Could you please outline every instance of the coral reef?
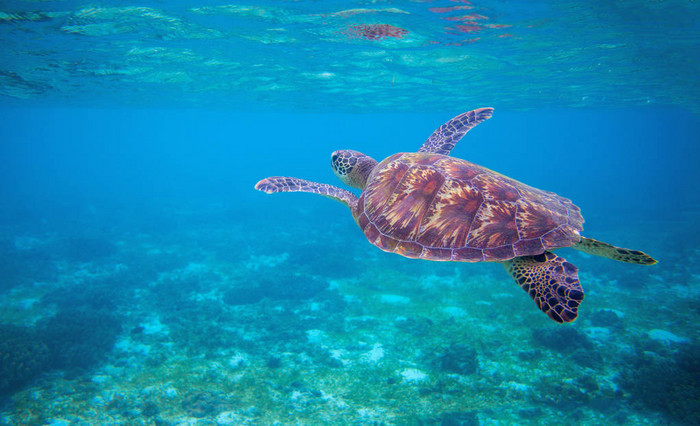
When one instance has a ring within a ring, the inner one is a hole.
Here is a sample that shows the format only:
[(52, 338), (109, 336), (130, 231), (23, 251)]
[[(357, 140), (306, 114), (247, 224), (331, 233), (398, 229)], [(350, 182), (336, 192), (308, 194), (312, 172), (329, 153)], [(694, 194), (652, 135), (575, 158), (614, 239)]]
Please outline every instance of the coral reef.
[(211, 417), (234, 406), (234, 401), (224, 397), (220, 393), (205, 391), (191, 394), (184, 398), (181, 405), (188, 415), (196, 418)]
[[(284, 265), (293, 265), (293, 269), (299, 273), (311, 275), (322, 274), (327, 277), (334, 278), (343, 278), (357, 273), (356, 264), (353, 260), (356, 257), (364, 255), (364, 251), (360, 250), (355, 246), (348, 247), (341, 239), (346, 235), (342, 234), (339, 236), (333, 234), (331, 241), (327, 241), (328, 246), (324, 249), (322, 253), (318, 253), (318, 245), (315, 241), (313, 243), (300, 243), (294, 250), (290, 252)], [(308, 259), (313, 259), (312, 263)]]
[(615, 329), (624, 329), (624, 321), (620, 314), (613, 310), (607, 309), (602, 309), (591, 313), (590, 318), (591, 324), (597, 327), (607, 327)]
[(239, 334), (226, 327), (236, 323), (237, 319), (232, 313), (226, 311), (221, 304), (211, 300), (184, 303), (173, 306), (178, 306), (177, 310), (173, 311), (164, 309), (161, 314), (163, 323), (170, 329), (169, 338), (191, 354), (206, 354), (213, 353), (224, 348), (235, 347), (240, 340)]
[(135, 291), (138, 286), (144, 284), (127, 271), (118, 271), (112, 275), (106, 276), (90, 277), (81, 282), (57, 288), (47, 293), (41, 300), (44, 305), (54, 305), (60, 310), (68, 310), (83, 309), (97, 311), (103, 310), (112, 311), (133, 301)]
[(149, 286), (148, 290), (152, 294), (154, 302), (160, 307), (169, 311), (176, 310), (185, 309), (192, 304), (191, 296), (195, 293), (204, 290), (205, 286), (205, 281), (195, 276), (186, 276), (182, 277), (176, 276), (170, 276)]
[(0, 394), (13, 392), (20, 386), (34, 378), (46, 368), (49, 357), (48, 349), (37, 337), (35, 333), (30, 328), (11, 325), (0, 325)]
[(700, 424), (700, 344), (685, 344), (680, 347), (673, 360), (661, 358), (648, 351), (641, 351), (626, 361), (631, 365), (623, 374), (622, 387), (632, 395), (632, 401), (640, 406), (661, 412), (673, 420), (687, 424)]
[(100, 311), (88, 310), (75, 310), (71, 311), (63, 311), (50, 318), (43, 320), (38, 326), (40, 339), (45, 343), (49, 350), (51, 367), (75, 370), (82, 370), (92, 367), (102, 360), (108, 352), (112, 349), (121, 330), (121, 321), (117, 316)]
[(451, 412), (443, 414), (440, 420), (440, 426), (477, 426), (481, 425), (475, 412), (468, 411), (470, 412)]
[[(129, 227), (119, 238), (118, 250), (88, 262), (59, 253), (41, 254), (42, 240), (22, 242), (19, 250), (8, 237), (0, 251), (11, 254), (20, 283), (0, 297), (4, 323), (36, 325), (0, 330), (0, 347), (14, 351), (0, 373), (2, 399), (14, 402), (0, 407), (0, 423), (15, 424), (293, 424), (328, 424), (338, 419), (351, 424), (400, 424), (453, 425), (555, 423), (565, 417), (570, 423), (613, 424), (695, 424), (698, 362), (694, 273), (688, 265), (683, 271), (689, 282), (677, 283), (667, 269), (647, 278), (647, 284), (632, 291), (605, 283), (623, 277), (610, 268), (584, 275), (590, 299), (587, 313), (574, 324), (562, 327), (550, 324), (496, 264), (467, 265), (409, 260), (371, 248), (346, 217), (333, 223), (331, 208), (322, 216), (332, 222), (320, 228), (317, 210), (299, 211), (300, 223), (265, 226), (276, 217), (260, 219), (249, 213), (250, 224), (223, 214), (220, 224), (186, 212), (170, 222), (179, 228), (148, 235)], [(43, 283), (32, 280), (46, 272), (21, 271), (27, 265), (42, 265), (41, 258), (55, 263), (62, 273)], [(577, 263), (598, 261), (573, 252)], [(700, 255), (690, 251), (689, 266)], [(648, 303), (656, 294), (665, 303)]]
[(76, 261), (83, 262), (88, 262), (98, 260), (102, 258), (110, 256), (116, 253), (116, 246), (110, 241), (104, 238), (92, 237), (70, 237), (62, 241), (62, 250), (66, 258)]
[(157, 404), (151, 401), (148, 401), (143, 403), (141, 407), (141, 415), (145, 417), (155, 417), (159, 415), (160, 413), (160, 409)]
[(617, 278), (617, 283), (620, 287), (625, 288), (631, 290), (638, 290), (648, 286), (650, 282), (650, 278), (648, 274), (644, 271), (636, 269), (623, 270)]
[(536, 344), (566, 356), (572, 361), (580, 366), (590, 368), (598, 368), (603, 364), (604, 360), (600, 352), (594, 350), (594, 344), (590, 337), (573, 327), (546, 327), (532, 330), (532, 336), (533, 340)]
[(29, 285), (39, 281), (49, 281), (54, 279), (57, 275), (57, 268), (52, 262), (52, 254), (41, 247), (31, 247), (21, 250), (17, 249), (14, 244), (8, 241), (3, 241), (0, 245), (0, 291), (22, 285)]
[(555, 327), (539, 328), (532, 330), (532, 337), (534, 342), (547, 348), (558, 352), (567, 354), (575, 351), (588, 350), (593, 349), (593, 343), (586, 335), (579, 332), (576, 328), (564, 326), (565, 327)]
[(223, 301), (228, 304), (233, 305), (244, 305), (258, 302), (264, 298), (268, 298), (276, 300), (284, 299), (299, 300), (309, 299), (313, 297), (328, 287), (327, 282), (316, 278), (304, 275), (290, 274), (286, 274), (278, 272), (269, 272), (250, 281), (237, 283), (223, 294)]
[(223, 295), (222, 299), (226, 304), (233, 305), (244, 305), (256, 303), (263, 299), (265, 297), (266, 293), (265, 289), (261, 288), (257, 283), (252, 284), (246, 283), (238, 283), (237, 285), (227, 290)]
[(462, 375), (469, 375), (475, 373), (478, 368), (478, 364), (477, 353), (475, 349), (467, 345), (461, 344), (454, 344), (449, 347), (439, 359), (439, 364), (441, 369), (449, 373), (456, 373)]

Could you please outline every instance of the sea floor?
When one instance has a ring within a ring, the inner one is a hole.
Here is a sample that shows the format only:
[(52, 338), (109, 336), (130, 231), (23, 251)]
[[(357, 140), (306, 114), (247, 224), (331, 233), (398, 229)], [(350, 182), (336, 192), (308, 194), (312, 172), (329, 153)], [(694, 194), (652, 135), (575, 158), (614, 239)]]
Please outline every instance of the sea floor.
[[(549, 320), (498, 264), (460, 264), (407, 260), (370, 246), (340, 205), (321, 211), (291, 206), (250, 216), (223, 206), (198, 207), (136, 222), (104, 226), (101, 220), (58, 229), (39, 221), (1, 228), (0, 335), (11, 336), (16, 345), (0, 343), (3, 401), (0, 411), (1, 424), (54, 425), (110, 424), (203, 425), (254, 424), (498, 425), (503, 424), (697, 424), (700, 420), (698, 297), (700, 252), (697, 243), (688, 242), (688, 229), (694, 229), (697, 215), (662, 224), (638, 218), (597, 228), (595, 238), (646, 251), (661, 261), (653, 267), (620, 264), (567, 249), (558, 252), (579, 267), (586, 296), (576, 323), (561, 325)], [(659, 229), (651, 240), (648, 229)]]

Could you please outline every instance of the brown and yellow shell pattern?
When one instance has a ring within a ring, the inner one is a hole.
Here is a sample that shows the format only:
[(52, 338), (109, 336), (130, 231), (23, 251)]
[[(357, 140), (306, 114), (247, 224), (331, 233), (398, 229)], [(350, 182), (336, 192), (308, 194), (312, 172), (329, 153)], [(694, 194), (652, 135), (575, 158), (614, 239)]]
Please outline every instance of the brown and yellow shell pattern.
[(553, 193), (534, 188), (467, 161), (440, 154), (428, 153), (398, 153), (382, 161), (373, 171), (357, 205), (356, 219), (369, 241), (385, 251), (394, 252), (407, 257), (433, 260), (475, 262), (486, 261), (503, 261), (516, 257), (540, 254), (549, 249), (571, 246), (579, 242), (583, 221), (579, 208), (569, 200)]

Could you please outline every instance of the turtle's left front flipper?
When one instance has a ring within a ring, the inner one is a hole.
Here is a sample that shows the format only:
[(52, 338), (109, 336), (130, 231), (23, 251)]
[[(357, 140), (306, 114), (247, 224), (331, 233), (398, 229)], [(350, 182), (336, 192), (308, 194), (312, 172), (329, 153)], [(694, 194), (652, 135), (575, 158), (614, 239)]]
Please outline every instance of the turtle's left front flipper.
[(544, 313), (557, 322), (570, 322), (576, 320), (578, 307), (584, 298), (584, 294), (578, 278), (578, 268), (555, 254), (548, 251), (540, 255), (518, 257), (502, 263), (517, 284), (526, 291)]
[(356, 204), (357, 206), (358, 199), (354, 194), (346, 190), (330, 185), (292, 177), (273, 176), (260, 181), (255, 185), (255, 189), (268, 193), (287, 192), (305, 192), (317, 194), (325, 196), (345, 204), (354, 211)]

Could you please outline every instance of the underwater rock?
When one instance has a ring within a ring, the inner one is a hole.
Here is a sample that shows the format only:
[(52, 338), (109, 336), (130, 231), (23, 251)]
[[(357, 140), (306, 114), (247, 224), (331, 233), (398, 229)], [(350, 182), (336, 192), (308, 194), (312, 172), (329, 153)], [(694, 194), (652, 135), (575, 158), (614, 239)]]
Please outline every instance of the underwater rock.
[(653, 340), (661, 343), (667, 346), (674, 344), (680, 344), (689, 342), (688, 338), (680, 337), (668, 331), (659, 329), (653, 329), (648, 332), (648, 336)]
[(57, 268), (53, 260), (50, 252), (41, 250), (41, 248), (36, 248), (21, 250), (16, 249), (14, 244), (10, 242), (0, 242), (0, 290), (8, 289), (23, 285), (30, 285), (36, 282), (56, 280), (57, 274)]
[(323, 346), (316, 346), (307, 349), (306, 352), (309, 356), (315, 365), (319, 365), (326, 366), (332, 368), (342, 368), (345, 366), (344, 362), (340, 359), (336, 357), (337, 355), (332, 352), (327, 348)]
[(133, 292), (128, 288), (124, 282), (113, 283), (112, 281), (104, 282), (90, 280), (77, 284), (58, 288), (46, 294), (41, 300), (42, 304), (47, 305), (55, 305), (60, 309), (79, 309), (102, 310), (115, 311), (117, 307), (127, 303), (133, 300)]
[(302, 300), (311, 298), (328, 287), (328, 283), (317, 278), (294, 274), (290, 275), (282, 273), (270, 273), (261, 277), (254, 281), (240, 283), (226, 291), (223, 296), (223, 301), (228, 304), (233, 305), (243, 305), (256, 303), (265, 298), (276, 300)]
[(674, 359), (661, 359), (644, 351), (640, 351), (633, 357), (626, 360), (629, 367), (622, 371), (621, 387), (631, 394), (631, 400), (633, 404), (663, 413), (674, 420), (686, 424), (700, 424), (700, 343), (681, 345)]
[(409, 304), (411, 300), (407, 297), (398, 295), (389, 294), (385, 294), (380, 296), (380, 302), (383, 303), (395, 305), (402, 305)]
[(228, 362), (228, 366), (234, 370), (242, 368), (246, 366), (250, 363), (248, 355), (244, 353), (240, 352), (236, 352), (229, 358)]
[(611, 337), (611, 332), (609, 328), (603, 327), (587, 327), (582, 330), (588, 337), (594, 341), (608, 341)]
[(61, 311), (53, 317), (41, 321), (38, 326), (41, 339), (49, 349), (51, 366), (55, 368), (70, 368), (87, 369), (100, 362), (113, 347), (121, 330), (121, 321), (118, 317), (101, 311), (83, 310)]
[(439, 365), (442, 370), (450, 373), (454, 373), (462, 375), (467, 375), (475, 373), (478, 368), (478, 364), (477, 353), (475, 349), (469, 346), (462, 344), (452, 344), (439, 359)]
[(580, 349), (575, 351), (569, 355), (569, 359), (583, 367), (594, 369), (599, 368), (605, 364), (605, 360), (601, 352), (599, 351), (583, 349)]
[(574, 379), (573, 383), (577, 386), (583, 391), (587, 393), (592, 393), (597, 392), (600, 388), (597, 381), (594, 376), (588, 375), (584, 375)]
[(232, 401), (227, 400), (218, 393), (206, 391), (191, 394), (184, 398), (181, 405), (187, 414), (189, 416), (197, 418), (210, 417), (215, 415), (220, 412), (229, 410), (234, 407)]
[(151, 401), (146, 401), (141, 407), (141, 415), (145, 417), (154, 417), (159, 415), (160, 413), (160, 409), (157, 404)]
[(616, 412), (610, 417), (612, 421), (616, 424), (621, 425), (625, 425), (629, 423), (627, 413), (621, 410), (619, 410)]
[(632, 290), (636, 290), (641, 289), (647, 287), (651, 280), (649, 274), (645, 271), (629, 269), (624, 271), (617, 279), (617, 284), (622, 288)]
[(371, 350), (360, 355), (360, 357), (364, 362), (371, 363), (376, 363), (385, 356), (385, 353), (381, 343), (375, 343)]
[(582, 410), (583, 407), (588, 405), (594, 400), (600, 397), (598, 384), (595, 377), (584, 377), (574, 379), (568, 378), (544, 378), (533, 383), (534, 397), (532, 398), (542, 401), (547, 401), (547, 405), (559, 411), (567, 413), (571, 418), (571, 424), (580, 424), (582, 419), (586, 415)]
[[(154, 282), (159, 282), (164, 274), (170, 275), (165, 281), (178, 277), (172, 272), (185, 269), (191, 260), (193, 255), (189, 252), (177, 251), (169, 252), (132, 250), (134, 251), (123, 252), (119, 254), (119, 260), (121, 264), (129, 266), (121, 270), (117, 273), (105, 279), (131, 287), (143, 286), (145, 283)], [(185, 277), (185, 279), (191, 279), (196, 277)], [(183, 287), (187, 284), (188, 283), (183, 283)]]
[(281, 367), (282, 366), (282, 362), (281, 358), (275, 356), (271, 356), (267, 359), (266, 364), (266, 366), (271, 369), (276, 369)]
[(700, 344), (694, 343), (683, 348), (676, 353), (676, 365), (684, 371), (696, 375), (696, 379), (700, 372)]
[(186, 277), (173, 276), (162, 280), (156, 284), (149, 287), (151, 293), (156, 304), (161, 308), (167, 311), (185, 309), (192, 304), (192, 295), (205, 292), (205, 280), (195, 276), (184, 276)]
[(589, 337), (572, 327), (552, 327), (535, 329), (531, 332), (534, 342), (555, 351), (562, 353), (569, 353), (583, 349), (590, 350), (594, 347)]
[(322, 344), (328, 340), (328, 335), (323, 330), (315, 329), (306, 330), (307, 340), (308, 338), (309, 343), (316, 344)]
[(428, 378), (427, 374), (417, 369), (413, 368), (408, 368), (401, 371), (400, 374), (402, 377), (404, 382), (412, 383), (417, 382), (421, 382), (427, 380)]
[(265, 280), (261, 282), (261, 286), (266, 289), (267, 298), (275, 299), (281, 299), (302, 300), (311, 298), (328, 287), (328, 283), (324, 281), (308, 276), (296, 275), (286, 276), (284, 280), (276, 279)]
[(244, 305), (256, 303), (263, 299), (266, 295), (264, 290), (258, 285), (254, 285), (248, 286), (244, 283), (228, 289), (223, 295), (222, 299), (224, 303), (231, 305)]
[(215, 300), (204, 300), (196, 302), (191, 302), (177, 310), (162, 309), (159, 319), (169, 330), (168, 337), (175, 343), (183, 347), (189, 354), (200, 354), (204, 352), (211, 353), (221, 349), (235, 347), (240, 340), (240, 335), (236, 330), (227, 329), (223, 324), (233, 324), (235, 320), (235, 314), (227, 312), (223, 304)]
[(615, 310), (609, 309), (601, 309), (590, 314), (589, 318), (593, 326), (598, 327), (612, 328), (619, 329), (623, 329), (624, 327), (623, 315)]
[(424, 317), (409, 317), (411, 318), (399, 317), (394, 323), (397, 329), (399, 329), (414, 336), (428, 336), (434, 328), (434, 323), (430, 318)]
[(65, 239), (62, 243), (63, 255), (70, 260), (81, 262), (89, 262), (110, 256), (116, 253), (116, 246), (106, 239), (94, 237), (74, 237)]
[(542, 355), (541, 351), (537, 350), (526, 350), (524, 351), (519, 351), (517, 354), (518, 359), (522, 360), (523, 361), (534, 361), (542, 357)]
[(327, 241), (322, 253), (319, 252), (319, 243), (315, 242), (306, 244), (302, 243), (295, 246), (295, 249), (290, 252), (287, 261), (287, 265), (296, 265), (297, 271), (314, 275), (319, 274), (332, 278), (343, 278), (357, 276), (356, 263), (349, 260), (357, 256), (362, 256), (362, 252), (357, 251), (357, 246), (348, 246), (343, 238), (337, 236), (333, 236), (334, 241)]
[(224, 411), (217, 415), (215, 420), (217, 425), (237, 425), (243, 422), (242, 418), (233, 411)]
[[(442, 312), (451, 317), (456, 318), (463, 318), (468, 317), (468, 315), (467, 311), (460, 307), (450, 306), (441, 309)], [(491, 304), (490, 302), (484, 302), (486, 303)], [(476, 303), (479, 304), (479, 302)]]
[[(290, 395), (291, 399), (297, 399), (301, 397), (315, 398), (319, 398), (323, 397), (323, 392), (313, 388), (309, 387), (306, 383), (299, 381), (293, 381), (287, 386), (283, 388), (284, 392)], [(254, 407), (250, 407), (247, 411), (257, 413), (257, 409)]]
[(11, 325), (0, 325), (0, 394), (15, 392), (19, 387), (34, 378), (46, 368), (49, 357), (48, 349), (37, 337), (35, 333), (29, 328)]
[(476, 413), (472, 411), (465, 412), (451, 412), (443, 414), (440, 419), (440, 426), (479, 426), (480, 424), (479, 420)]
[(70, 426), (71, 422), (67, 420), (59, 418), (55, 418), (48, 420), (47, 418), (45, 425), (48, 426)]
[(526, 407), (528, 408), (523, 408), (517, 411), (520, 418), (535, 419), (540, 417), (544, 414), (542, 408), (538, 407)]

